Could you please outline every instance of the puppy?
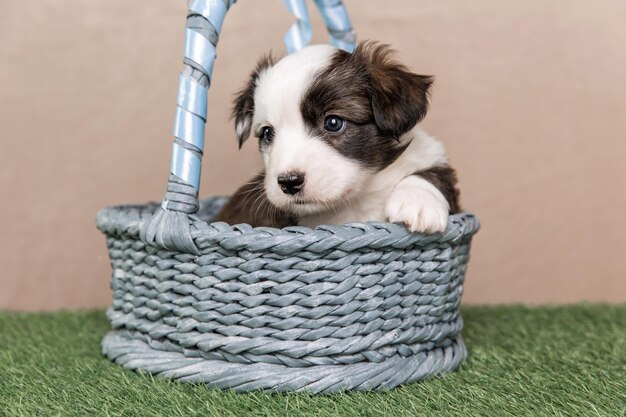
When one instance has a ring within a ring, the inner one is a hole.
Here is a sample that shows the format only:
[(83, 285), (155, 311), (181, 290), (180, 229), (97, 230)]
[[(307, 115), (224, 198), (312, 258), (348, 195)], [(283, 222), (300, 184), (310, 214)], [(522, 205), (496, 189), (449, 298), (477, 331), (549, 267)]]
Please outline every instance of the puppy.
[(236, 97), (233, 113), (240, 148), (252, 133), (256, 135), (266, 170), (239, 189), (215, 219), (233, 224), (246, 223), (256, 226), (284, 227), (291, 225), (315, 226), (322, 224), (338, 224), (359, 221), (387, 221), (404, 223), (409, 230), (426, 233), (441, 232), (446, 228), (448, 214), (460, 211), (455, 171), (449, 166), (444, 146), (416, 126), (426, 114), (432, 77), (415, 74), (391, 58), (391, 51), (387, 46), (365, 41), (352, 54), (326, 45), (309, 46), (276, 62), (269, 55), (259, 62), (245, 87)]

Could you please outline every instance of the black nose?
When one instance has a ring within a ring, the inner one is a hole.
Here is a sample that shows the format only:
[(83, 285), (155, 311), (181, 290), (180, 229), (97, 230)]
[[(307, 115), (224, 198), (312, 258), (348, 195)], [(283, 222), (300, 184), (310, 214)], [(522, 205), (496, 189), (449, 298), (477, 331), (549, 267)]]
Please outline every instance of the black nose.
[(293, 195), (299, 192), (303, 187), (305, 177), (304, 174), (298, 171), (292, 171), (278, 176), (278, 183), (282, 191), (286, 194)]

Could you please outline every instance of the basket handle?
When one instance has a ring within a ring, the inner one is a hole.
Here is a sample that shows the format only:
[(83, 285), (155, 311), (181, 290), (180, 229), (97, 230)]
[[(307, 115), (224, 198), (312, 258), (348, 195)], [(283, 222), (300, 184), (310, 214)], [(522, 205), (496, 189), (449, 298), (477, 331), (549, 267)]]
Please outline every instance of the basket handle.
[[(143, 221), (140, 230), (141, 241), (163, 248), (197, 254), (201, 253), (192, 239), (190, 215), (196, 213), (199, 207), (198, 197), (204, 144), (205, 127), (207, 115), (207, 97), (216, 55), (216, 47), (226, 13), (237, 0), (191, 0), (188, 4), (188, 13), (185, 27), (184, 68), (180, 75), (178, 92), (170, 173), (166, 192), (160, 208), (152, 217)], [(345, 8), (340, 0), (314, 0), (322, 15), (333, 45), (351, 52), (355, 46), (355, 34)], [(305, 0), (284, 0), (288, 9), (298, 19), (284, 37), (289, 54), (307, 45), (311, 38), (311, 26)]]
[(353, 52), (356, 46), (356, 34), (351, 23), (346, 9), (341, 0), (314, 0), (322, 17), (331, 40), (331, 44), (336, 47), (344, 50), (348, 52)]
[(140, 230), (140, 237), (144, 242), (168, 249), (173, 249), (196, 254), (200, 253), (191, 236), (189, 215), (198, 211), (198, 197), (201, 169), (201, 160), (204, 149), (204, 137), (207, 112), (207, 96), (216, 55), (216, 47), (223, 22), (228, 10), (236, 0), (191, 0), (188, 4), (188, 11), (185, 29), (184, 54), (184, 69), (180, 75), (175, 120), (173, 132), (174, 136), (170, 173), (166, 192), (160, 208), (152, 218), (144, 221)]
[[(315, 0), (315, 3), (322, 17), (330, 37), (331, 44), (341, 49), (352, 52), (356, 45), (356, 37), (355, 32), (352, 26), (346, 9), (341, 0)], [(288, 52), (292, 53), (306, 46), (310, 41), (312, 36), (312, 32), (310, 20), (306, 4), (306, 0), (284, 0), (286, 7), (297, 19), (295, 23), (290, 27), (284, 38)]]

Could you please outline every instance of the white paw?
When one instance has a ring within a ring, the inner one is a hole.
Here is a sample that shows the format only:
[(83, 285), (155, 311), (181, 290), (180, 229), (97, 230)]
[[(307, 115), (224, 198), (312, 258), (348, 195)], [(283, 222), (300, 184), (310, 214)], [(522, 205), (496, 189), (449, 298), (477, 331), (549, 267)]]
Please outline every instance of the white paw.
[(437, 188), (427, 181), (417, 176), (411, 176), (402, 180), (395, 188), (386, 203), (385, 210), (385, 215), (390, 222), (403, 222), (410, 231), (428, 233), (443, 232), (446, 228), (448, 217), (449, 205), (445, 198)]

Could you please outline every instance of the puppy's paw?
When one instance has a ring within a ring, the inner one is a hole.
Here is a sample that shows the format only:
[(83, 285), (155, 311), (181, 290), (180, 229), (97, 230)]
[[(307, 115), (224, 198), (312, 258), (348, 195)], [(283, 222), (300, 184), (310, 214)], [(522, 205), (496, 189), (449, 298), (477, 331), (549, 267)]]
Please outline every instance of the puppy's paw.
[(446, 227), (448, 218), (449, 206), (448, 202), (438, 189), (426, 180), (417, 176), (411, 176), (402, 180), (395, 188), (386, 203), (385, 210), (385, 215), (390, 222), (400, 222), (405, 224), (410, 231), (428, 233), (443, 232)]

